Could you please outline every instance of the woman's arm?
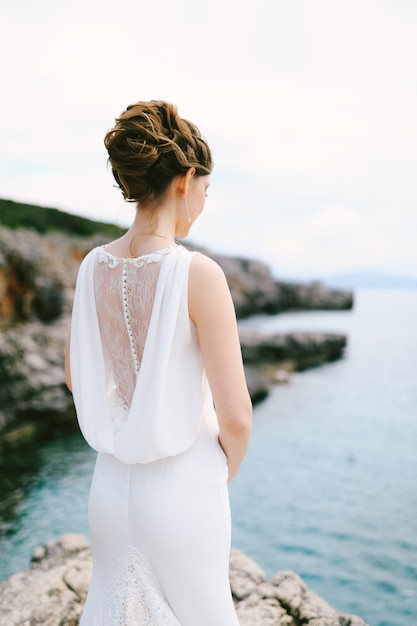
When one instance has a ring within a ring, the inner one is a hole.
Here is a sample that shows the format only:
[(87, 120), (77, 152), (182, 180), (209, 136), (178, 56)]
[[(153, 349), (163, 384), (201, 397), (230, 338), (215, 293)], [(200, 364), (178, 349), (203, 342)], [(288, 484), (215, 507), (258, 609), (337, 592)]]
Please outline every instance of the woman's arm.
[(189, 318), (195, 323), (203, 362), (212, 392), (220, 429), (219, 439), (228, 459), (229, 481), (235, 476), (246, 452), (251, 432), (252, 406), (246, 383), (238, 334), (234, 307), (225, 276), (222, 270), (214, 261), (201, 254), (194, 257), (191, 263), (189, 278)]

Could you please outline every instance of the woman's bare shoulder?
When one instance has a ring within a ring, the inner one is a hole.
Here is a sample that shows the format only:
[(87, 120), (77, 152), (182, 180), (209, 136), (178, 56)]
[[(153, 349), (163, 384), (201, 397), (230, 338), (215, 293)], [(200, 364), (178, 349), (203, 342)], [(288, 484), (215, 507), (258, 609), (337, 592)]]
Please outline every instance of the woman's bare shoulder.
[(219, 264), (211, 258), (201, 252), (193, 256), (190, 267), (190, 282), (194, 282), (198, 283), (201, 281), (223, 281), (226, 279), (223, 271)]
[(203, 254), (199, 254), (194, 256), (191, 263), (189, 275), (188, 293), (189, 311), (190, 317), (194, 322), (205, 317), (215, 317), (214, 313), (224, 312), (228, 309), (232, 310), (232, 305), (230, 291), (223, 271), (219, 264), (212, 259)]

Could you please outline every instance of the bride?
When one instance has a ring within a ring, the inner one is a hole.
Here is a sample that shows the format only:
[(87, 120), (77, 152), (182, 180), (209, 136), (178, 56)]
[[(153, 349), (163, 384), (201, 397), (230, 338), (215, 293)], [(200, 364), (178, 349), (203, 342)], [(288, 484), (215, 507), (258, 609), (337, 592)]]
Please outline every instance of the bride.
[(248, 447), (251, 424), (251, 404), (245, 380), (233, 304), (223, 272), (217, 264), (203, 254), (188, 251), (175, 240), (186, 236), (204, 207), (212, 166), (211, 151), (196, 126), (180, 117), (175, 106), (162, 101), (138, 102), (122, 113), (104, 139), (113, 175), (125, 199), (136, 204), (135, 218), (129, 230), (117, 240), (92, 250), (83, 260), (78, 274), (66, 360), (66, 382), (72, 390), (80, 428), (88, 444), (98, 452), (89, 499), (89, 520), (94, 556), (93, 574), (80, 626), (238, 626), (228, 579), (231, 524), (227, 484), (236, 474)]

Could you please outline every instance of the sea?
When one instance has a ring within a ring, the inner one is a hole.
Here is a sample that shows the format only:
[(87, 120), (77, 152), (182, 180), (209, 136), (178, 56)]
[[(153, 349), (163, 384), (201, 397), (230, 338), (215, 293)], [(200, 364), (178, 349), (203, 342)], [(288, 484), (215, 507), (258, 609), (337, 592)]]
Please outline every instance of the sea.
[[(278, 570), (292, 570), (301, 576), (310, 588), (342, 612), (357, 614), (371, 626), (417, 626), (417, 290), (358, 290), (353, 311), (293, 313), (255, 317), (240, 323), (265, 332), (323, 331), (347, 334), (348, 344), (342, 359), (304, 372), (292, 374), (286, 384), (275, 384), (266, 400), (255, 408), (251, 444), (237, 477), (230, 485), (233, 531), (232, 544), (255, 560), (270, 578)], [(38, 440), (21, 441), (3, 449), (0, 461), (0, 580), (27, 567), (33, 548), (65, 533), (85, 533), (88, 537), (87, 498), (95, 457), (75, 429), (61, 428), (58, 418)]]

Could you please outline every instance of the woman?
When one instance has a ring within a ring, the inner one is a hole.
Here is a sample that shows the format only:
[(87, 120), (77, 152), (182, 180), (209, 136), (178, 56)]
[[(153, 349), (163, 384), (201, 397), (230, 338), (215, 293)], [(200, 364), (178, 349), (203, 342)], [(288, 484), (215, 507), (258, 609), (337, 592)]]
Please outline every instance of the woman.
[(233, 304), (222, 269), (206, 256), (187, 251), (174, 240), (186, 236), (203, 208), (212, 168), (210, 149), (195, 126), (178, 115), (176, 107), (160, 100), (130, 105), (104, 139), (113, 173), (125, 199), (138, 205), (132, 227), (120, 238), (89, 253), (80, 266), (74, 302), (71, 334), (66, 358), (67, 385), (72, 389), (81, 432), (98, 454), (89, 500), (89, 519), (94, 555), (93, 576), (80, 626), (232, 626), (238, 624), (229, 587), (230, 516), (227, 483), (237, 472), (248, 445), (251, 421), (251, 406), (244, 375)]

